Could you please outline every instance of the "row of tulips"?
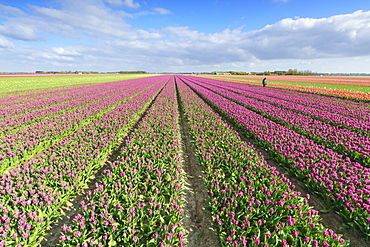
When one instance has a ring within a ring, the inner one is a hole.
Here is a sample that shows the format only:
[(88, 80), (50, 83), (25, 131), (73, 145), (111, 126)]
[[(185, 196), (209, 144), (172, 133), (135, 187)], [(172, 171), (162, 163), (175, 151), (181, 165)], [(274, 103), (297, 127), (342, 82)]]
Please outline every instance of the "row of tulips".
[(172, 78), (162, 91), (133, 131), (126, 137), (117, 160), (111, 163), (108, 168), (102, 171), (102, 176), (95, 184), (95, 189), (88, 191), (85, 199), (81, 203), (82, 211), (74, 217), (71, 224), (62, 226), (62, 235), (58, 246), (146, 246), (184, 246), (184, 234), (181, 220), (184, 216), (182, 210), (182, 204), (183, 172), (181, 168), (181, 140), (179, 122), (179, 115), (174, 82)]
[(289, 180), (275, 168), (268, 165), (261, 155), (250, 145), (240, 139), (239, 135), (190, 89), (182, 81), (187, 82), (188, 78), (180, 77), (177, 81), (183, 109), (188, 120), (190, 131), (200, 164), (205, 172), (203, 178), (210, 195), (209, 203), (214, 222), (214, 230), (220, 238), (223, 246), (346, 246), (347, 242), (331, 230), (325, 228), (319, 223), (320, 219), (317, 212), (308, 205), (307, 198), (301, 197)]
[(8, 91), (0, 92), (0, 103), (4, 103), (8, 105), (4, 102), (13, 101), (16, 103), (19, 101), (27, 102), (24, 100), (28, 97), (32, 98), (36, 98), (41, 97), (42, 94), (46, 98), (47, 92), (52, 91), (52, 92), (62, 90), (64, 90), (64, 94), (67, 94), (68, 89), (77, 88), (75, 87), (90, 86), (94, 84), (73, 84), (75, 85), (70, 84), (70, 85), (59, 86), (42, 88), (26, 89), (22, 90)]
[[(4, 92), (0, 94), (0, 103), (3, 108), (8, 107), (13, 105), (11, 104), (22, 104), (34, 101), (41, 99), (52, 98), (55, 93), (57, 97), (58, 96), (66, 95), (68, 94), (68, 90), (66, 88), (63, 92), (59, 89), (55, 89), (55, 90), (50, 89), (48, 90), (44, 90), (40, 92), (37, 92), (33, 90), (26, 90), (21, 94), (16, 93), (18, 92)], [(51, 94), (49, 93), (47, 92), (51, 92)]]
[[(271, 87), (287, 89), (288, 90), (300, 91), (305, 93), (314, 94), (325, 96), (339, 97), (345, 99), (359, 100), (363, 101), (368, 102), (370, 101), (370, 94), (365, 92), (339, 90), (327, 88), (321, 88), (313, 86), (304, 86), (284, 84), (272, 83), (270, 82), (269, 84)], [(236, 79), (221, 78), (213, 77), (214, 79), (218, 80), (235, 82), (261, 85), (261, 82), (262, 78), (257, 82), (253, 80), (247, 80), (249, 81), (244, 80)]]
[[(43, 105), (44, 102), (38, 102), (39, 108), (34, 110), (30, 109), (30, 110), (21, 114), (7, 117), (0, 120), (0, 137), (4, 137), (6, 133), (10, 131), (14, 132), (18, 129), (27, 127), (31, 125), (36, 122), (40, 122), (46, 120), (43, 118), (51, 118), (69, 111), (71, 111), (108, 97), (118, 93), (130, 89), (139, 85), (136, 83), (127, 83), (118, 87), (112, 88), (100, 86), (99, 88), (91, 92), (86, 91), (80, 94), (74, 94), (72, 91), (70, 96), (66, 96), (62, 99), (58, 97), (58, 101), (55, 101), (56, 104), (49, 105), (49, 101), (46, 105)], [(18, 108), (18, 106), (14, 106), (14, 110)]]
[(248, 109), (211, 91), (189, 81), (186, 82), (193, 88), (218, 110), (245, 131), (245, 134), (255, 139), (257, 143), (267, 149), (280, 162), (286, 165), (290, 172), (296, 175), (307, 186), (309, 190), (321, 195), (328, 205), (337, 210), (345, 219), (349, 225), (363, 232), (365, 235), (370, 236), (370, 185), (370, 169), (364, 167), (347, 157), (345, 158), (332, 150), (317, 144), (311, 140)]
[[(202, 82), (198, 85), (206, 86), (205, 87), (224, 96), (229, 99), (250, 109), (276, 122), (296, 131), (297, 132), (308, 137), (316, 142), (326, 146), (334, 150), (339, 153), (343, 154), (365, 165), (370, 165), (370, 137), (336, 126), (331, 125), (308, 116), (263, 101), (250, 97), (244, 90), (240, 90), (224, 86), (214, 86), (209, 83)], [(295, 108), (299, 111), (299, 105)]]
[[(348, 115), (343, 115), (333, 112), (336, 109), (331, 109), (331, 105), (328, 104), (325, 111), (314, 107), (305, 106), (304, 104), (299, 104), (292, 102), (294, 97), (290, 96), (283, 97), (278, 93), (269, 93), (262, 91), (265, 89), (262, 87), (256, 87), (250, 86), (246, 88), (246, 87), (241, 84), (238, 88), (239, 92), (258, 99), (264, 101), (274, 104), (278, 106), (304, 114), (317, 119), (321, 121), (325, 121), (331, 124), (339, 125), (341, 127), (345, 127), (358, 132), (366, 135), (370, 135), (370, 126), (366, 120), (358, 119)], [(203, 82), (208, 83), (213, 83), (218, 81), (207, 79), (203, 80)], [(363, 115), (369, 117), (369, 114), (363, 113)], [(304, 102), (308, 104), (307, 101)], [(270, 91), (273, 89), (269, 89)]]
[[(300, 98), (297, 100), (305, 100), (312, 101), (312, 103), (306, 101), (307, 105), (325, 110), (327, 110), (327, 105), (330, 105), (333, 110), (336, 109), (343, 111), (348, 113), (344, 115), (352, 115), (358, 118), (362, 118), (369, 119), (363, 112), (370, 112), (370, 102), (352, 100), (350, 99), (346, 99), (321, 95), (317, 95), (313, 94), (299, 92), (291, 90), (286, 90), (274, 88), (272, 90), (280, 94), (288, 96), (294, 97), (294, 101), (296, 97)], [(337, 110), (334, 111), (338, 112)]]
[(104, 99), (99, 97), (90, 104), (86, 104), (73, 110), (64, 112), (63, 113), (50, 118), (43, 119), (43, 120), (14, 132), (10, 132), (4, 137), (0, 138), (0, 171), (6, 170), (13, 167), (43, 150), (47, 147), (54, 144), (63, 138), (73, 133), (85, 125), (112, 109), (137, 93), (147, 88), (148, 84), (142, 84), (129, 90), (116, 89), (118, 90), (114, 94), (108, 93)]
[[(315, 98), (319, 100), (325, 100), (330, 102), (330, 104), (337, 102), (340, 103), (348, 104), (359, 107), (363, 107), (368, 108), (370, 102), (365, 100), (365, 101), (360, 100), (355, 97), (344, 98), (338, 97), (331, 95), (320, 94), (316, 94), (309, 92), (298, 91), (293, 88), (290, 89), (278, 88), (275, 87), (274, 89), (283, 93), (287, 93), (291, 92), (295, 95), (301, 96), (305, 96), (311, 98), (315, 100)], [(358, 85), (358, 81), (354, 82)], [(351, 91), (346, 92), (351, 94)], [(335, 83), (337, 82), (331, 81)]]
[[(111, 87), (112, 89), (115, 87), (120, 87), (122, 83), (111, 82), (105, 83), (93, 85), (76, 85), (75, 87), (59, 88), (60, 87), (45, 89), (41, 91), (29, 90), (25, 90), (21, 95), (13, 96), (12, 95), (13, 92), (3, 93), (0, 97), (0, 105), (2, 109), (10, 107), (11, 108), (16, 105), (20, 106), (20, 110), (16, 113), (21, 113), (21, 110), (26, 110), (29, 108), (36, 108), (39, 106), (34, 102), (38, 102), (43, 105), (58, 103), (58, 102), (63, 101), (63, 97), (70, 97), (71, 94), (76, 95), (86, 92), (91, 92), (102, 87)], [(28, 108), (23, 107), (27, 106)]]
[(285, 100), (295, 103), (335, 113), (338, 113), (345, 116), (349, 116), (360, 119), (368, 121), (370, 120), (370, 103), (366, 102), (360, 102), (352, 100), (346, 99), (331, 98), (319, 95), (314, 96), (311, 94), (303, 93), (295, 91), (291, 91), (274, 88), (262, 88), (258, 86), (254, 86), (250, 85), (233, 83), (229, 82), (221, 82), (214, 80), (210, 80), (211, 82), (219, 85), (223, 85), (238, 89), (243, 89), (246, 91), (265, 95), (263, 96), (267, 96)]
[[(89, 76), (85, 77), (75, 78), (67, 82), (66, 78), (59, 77), (51, 78), (49, 75), (49, 78), (40, 78), (43, 83), (38, 83), (38, 78), (29, 78), (29, 80), (24, 80), (20, 78), (20, 82), (16, 78), (12, 79), (13, 83), (17, 84), (20, 86), (22, 83), (32, 85), (34, 88), (19, 90), (11, 91), (13, 90), (8, 91), (0, 92), (0, 104), (11, 101), (15, 103), (19, 101), (26, 103), (28, 97), (32, 101), (38, 98), (42, 99), (53, 98), (53, 93), (57, 97), (64, 95), (68, 95), (70, 90), (74, 90), (83, 91), (85, 87), (87, 90), (92, 89), (97, 85), (109, 84), (114, 83), (121, 83), (122, 79), (125, 80), (138, 78), (138, 76), (125, 76), (125, 78), (119, 76), (115, 79), (116, 78), (111, 77), (112, 80), (107, 82), (99, 83), (100, 80), (105, 81), (104, 76), (96, 79)], [(87, 83), (87, 81), (92, 79), (94, 81)], [(45, 82), (49, 79), (52, 81)], [(62, 83), (59, 85), (58, 80)], [(6, 84), (6, 82), (2, 82), (2, 84)]]
[[(93, 86), (80, 87), (67, 90), (60, 92), (62, 90), (52, 90), (46, 93), (35, 96), (28, 94), (20, 100), (10, 100), (0, 103), (0, 118), (6, 117), (7, 118), (11, 116), (24, 114), (31, 111), (35, 111), (39, 109), (46, 108), (50, 106), (56, 106), (60, 105), (62, 107), (61, 103), (65, 103), (75, 99), (77, 99), (96, 94), (119, 88), (122, 88), (126, 84), (118, 83), (112, 83), (108, 84), (101, 84)], [(134, 84), (136, 81), (127, 81), (127, 84)]]
[(64, 139), (35, 158), (30, 160), (28, 165), (20, 165), (1, 176), (0, 187), (0, 246), (38, 246), (47, 227), (61, 215), (58, 210), (69, 200), (75, 196), (88, 181), (93, 173), (101, 167), (101, 162), (105, 160), (111, 151), (145, 111), (163, 86), (167, 77), (155, 77), (152, 82), (158, 82), (139, 94), (135, 95), (110, 111), (99, 117), (70, 136)]

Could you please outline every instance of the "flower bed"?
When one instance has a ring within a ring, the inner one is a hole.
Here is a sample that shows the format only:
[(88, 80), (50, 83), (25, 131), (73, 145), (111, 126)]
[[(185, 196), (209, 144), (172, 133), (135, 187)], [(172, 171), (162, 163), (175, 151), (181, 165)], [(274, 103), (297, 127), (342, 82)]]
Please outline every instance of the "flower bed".
[(370, 182), (370, 169), (366, 168), (355, 162), (336, 153), (329, 149), (317, 144), (313, 141), (246, 108), (217, 94), (195, 84), (189, 81), (186, 82), (206, 99), (215, 107), (237, 124), (239, 127), (244, 129), (245, 134), (256, 140), (260, 145), (268, 150), (275, 156), (278, 161), (282, 163), (304, 183), (311, 191), (321, 195), (326, 202), (328, 207), (330, 206), (337, 210), (345, 219), (349, 225), (363, 232), (365, 235), (370, 236), (370, 229), (369, 225), (370, 217), (370, 189), (368, 185)]
[[(320, 218), (315, 210), (309, 207), (306, 198), (302, 198), (299, 192), (294, 191), (294, 186), (284, 175), (277, 172), (276, 168), (269, 166), (266, 162), (253, 148), (241, 140), (236, 132), (229, 126), (206, 104), (193, 92), (178, 79), (178, 86), (184, 111), (189, 122), (190, 131), (199, 161), (203, 168), (204, 172), (203, 178), (210, 194), (210, 207), (214, 220), (214, 229), (221, 239), (223, 246), (346, 246), (346, 242), (331, 230), (325, 229), (319, 222)], [(188, 83), (187, 77), (179, 77)]]
[[(267, 92), (268, 93), (262, 91), (261, 87), (251, 87), (251, 89), (246, 90), (238, 90), (239, 93), (246, 94), (250, 97), (256, 98), (260, 100), (272, 103), (281, 107), (284, 107), (291, 110), (297, 111), (301, 113), (326, 122), (348, 128), (354, 131), (359, 131), (366, 135), (370, 135), (370, 126), (367, 120), (369, 119), (369, 115), (360, 110), (356, 111), (349, 115), (347, 111), (339, 111), (343, 114), (338, 113), (336, 107), (332, 108), (332, 107), (329, 103), (324, 111), (317, 108), (305, 106), (304, 104), (297, 104), (294, 99), (294, 96), (283, 97), (277, 93), (276, 94)], [(364, 116), (365, 120), (359, 119), (352, 117), (357, 111), (360, 116)], [(215, 82), (212, 80), (207, 80), (202, 82), (210, 83)], [(309, 104), (306, 99), (303, 103)]]
[(2, 175), (0, 183), (0, 215), (1, 235), (0, 246), (39, 246), (44, 230), (61, 215), (58, 210), (69, 200), (74, 197), (87, 182), (95, 171), (101, 167), (101, 163), (110, 153), (114, 147), (140, 117), (163, 86), (168, 77), (154, 77), (151, 82), (152, 86), (148, 89), (131, 97), (94, 120), (67, 138), (60, 141), (40, 156), (29, 161), (29, 165), (19, 166)]
[(180, 246), (184, 246), (182, 227), (183, 212), (182, 207), (183, 172), (181, 168), (181, 139), (175, 87), (172, 79), (158, 96), (136, 128), (125, 139), (124, 144), (116, 161), (110, 164), (109, 168), (102, 171), (102, 178), (95, 183), (96, 189), (88, 191), (86, 199), (81, 204), (82, 212), (73, 219), (73, 224), (63, 226), (63, 235), (60, 239), (60, 246)]
[(201, 82), (199, 85), (203, 86), (256, 112), (273, 121), (283, 125), (288, 128), (292, 129), (299, 133), (308, 137), (316, 142), (334, 150), (339, 153), (345, 155), (358, 162), (366, 166), (370, 166), (370, 137), (364, 136), (360, 134), (338, 126), (334, 126), (311, 117), (299, 113), (300, 111), (300, 105), (293, 106), (293, 103), (290, 108), (297, 109), (294, 111), (277, 106), (274, 104), (266, 103), (267, 100), (270, 102), (274, 102), (274, 98), (266, 100), (252, 98), (247, 92), (233, 88), (231, 92), (228, 87), (222, 86), (213, 86), (208, 83)]
[(0, 172), (14, 167), (23, 161), (28, 159), (39, 152), (43, 150), (47, 147), (54, 144), (63, 138), (73, 133), (77, 130), (122, 103), (132, 96), (148, 87), (149, 85), (145, 84), (125, 91), (118, 90), (114, 95), (93, 102), (71, 111), (64, 112), (64, 113), (44, 120), (19, 130), (13, 133), (9, 133), (4, 137), (0, 139)]

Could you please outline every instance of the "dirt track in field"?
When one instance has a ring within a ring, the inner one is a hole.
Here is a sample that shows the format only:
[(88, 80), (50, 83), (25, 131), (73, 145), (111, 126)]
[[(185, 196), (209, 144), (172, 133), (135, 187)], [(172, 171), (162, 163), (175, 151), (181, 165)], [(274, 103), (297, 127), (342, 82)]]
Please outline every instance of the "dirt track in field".
[(186, 234), (188, 234), (187, 241), (187, 247), (220, 247), (221, 244), (217, 235), (210, 229), (212, 220), (210, 212), (204, 209), (207, 205), (206, 201), (209, 197), (202, 178), (203, 171), (197, 160), (195, 154), (195, 150), (191, 143), (191, 138), (189, 132), (189, 126), (184, 116), (184, 112), (179, 105), (180, 115), (180, 120), (182, 140), (183, 160), (183, 169), (186, 175), (185, 178), (186, 185), (184, 191), (185, 203), (184, 210), (186, 217), (184, 220)]

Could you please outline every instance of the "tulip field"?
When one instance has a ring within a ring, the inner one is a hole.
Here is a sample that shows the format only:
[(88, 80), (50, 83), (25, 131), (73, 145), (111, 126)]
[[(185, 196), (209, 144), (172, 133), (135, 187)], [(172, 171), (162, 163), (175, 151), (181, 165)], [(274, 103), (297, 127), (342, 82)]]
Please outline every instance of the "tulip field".
[[(321, 198), (326, 208), (334, 211), (343, 220), (343, 226), (354, 229), (366, 242), (370, 236), (370, 102), (289, 90), (251, 85), (185, 75), (157, 75), (118, 81), (80, 84), (75, 86), (51, 87), (41, 90), (24, 90), (19, 93), (0, 93), (0, 247), (73, 246), (79, 247), (98, 246), (190, 246), (204, 246), (201, 225), (195, 241), (191, 241), (186, 219), (188, 204), (193, 203), (186, 196), (188, 177), (200, 175), (207, 193), (205, 210), (209, 211), (211, 228), (216, 237), (214, 246), (353, 246), (350, 239), (324, 225), (319, 211), (309, 204), (310, 195), (301, 193), (288, 177), (295, 177), (313, 195)], [(192, 154), (196, 159), (196, 165), (202, 170), (201, 174), (188, 174), (183, 164)], [(184, 152), (185, 138), (191, 139), (191, 153)], [(271, 164), (259, 150), (265, 150), (278, 167)], [(77, 209), (73, 215), (64, 217), (71, 205)], [(284, 168), (288, 174), (281, 173)]]
[(295, 76), (291, 75), (287, 76), (275, 75), (268, 75), (267, 77), (263, 75), (230, 75), (226, 76), (220, 75), (204, 76), (202, 77), (207, 77), (215, 79), (244, 83), (261, 85), (262, 78), (266, 77), (269, 85), (269, 87), (281, 88), (318, 94), (331, 95), (338, 97), (366, 100), (368, 103), (370, 99), (370, 77), (352, 76)]

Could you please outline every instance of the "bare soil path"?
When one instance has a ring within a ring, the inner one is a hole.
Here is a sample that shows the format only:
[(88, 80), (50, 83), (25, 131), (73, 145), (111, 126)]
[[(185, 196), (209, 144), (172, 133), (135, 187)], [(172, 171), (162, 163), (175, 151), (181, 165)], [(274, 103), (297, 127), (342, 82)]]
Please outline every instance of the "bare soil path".
[(212, 220), (210, 212), (204, 209), (207, 207), (208, 194), (203, 181), (202, 176), (203, 172), (201, 167), (197, 160), (194, 149), (191, 143), (191, 138), (189, 132), (189, 127), (183, 111), (179, 103), (180, 119), (181, 131), (183, 147), (183, 169), (186, 173), (185, 180), (186, 183), (184, 191), (185, 203), (184, 210), (186, 217), (184, 220), (185, 227), (185, 231), (188, 235), (187, 240), (187, 247), (221, 247), (220, 241), (217, 235), (210, 229)]

